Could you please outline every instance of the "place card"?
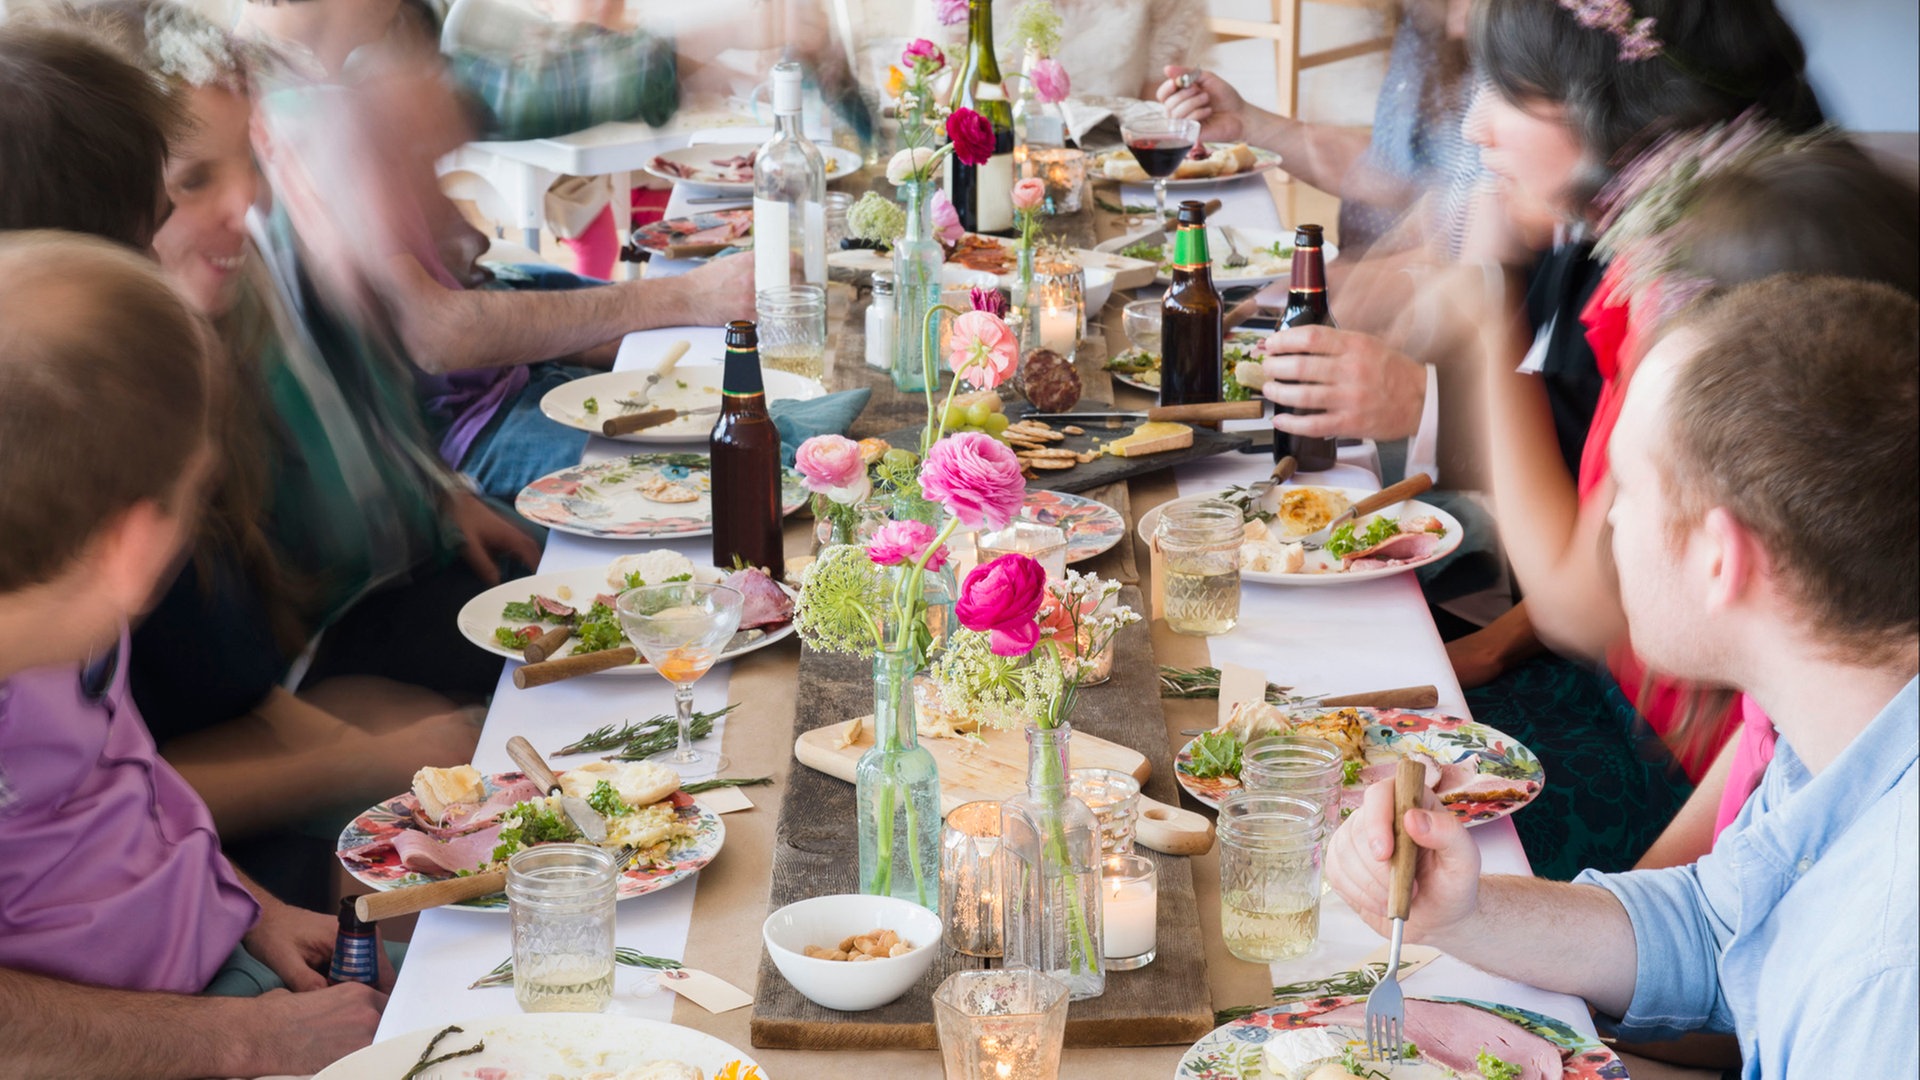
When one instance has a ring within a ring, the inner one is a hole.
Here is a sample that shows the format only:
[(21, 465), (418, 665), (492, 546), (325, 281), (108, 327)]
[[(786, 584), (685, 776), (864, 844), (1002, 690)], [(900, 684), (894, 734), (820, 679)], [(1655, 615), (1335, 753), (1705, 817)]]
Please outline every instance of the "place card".
[[(1399, 978), (1403, 981), (1443, 955), (1439, 949), (1405, 942), (1402, 947)], [(1389, 958), (1390, 945), (1383, 945), (1362, 961), (1361, 968), (1365, 969), (1370, 965), (1377, 965), (1383, 972)]]
[(658, 985), (670, 990), (712, 1013), (723, 1013), (752, 1004), (752, 995), (713, 974), (691, 968), (679, 968), (659, 972), (657, 978)]
[(719, 788), (699, 793), (694, 796), (695, 801), (716, 814), (724, 814), (753, 808), (754, 804), (741, 788)]
[(1265, 701), (1267, 682), (1264, 672), (1232, 663), (1223, 663), (1220, 667), (1220, 676), (1218, 704), (1218, 725), (1225, 725), (1231, 717), (1233, 709), (1238, 704)]

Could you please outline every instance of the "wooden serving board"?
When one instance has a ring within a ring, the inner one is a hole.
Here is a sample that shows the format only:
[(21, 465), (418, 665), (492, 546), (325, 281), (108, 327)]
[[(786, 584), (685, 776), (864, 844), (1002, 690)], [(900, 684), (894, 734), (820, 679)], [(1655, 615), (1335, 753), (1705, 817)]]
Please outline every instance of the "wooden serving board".
[[(1069, 1046), (1187, 1045), (1212, 1030), (1214, 1017), (1190, 861), (1186, 858), (1141, 851), (1156, 861), (1159, 889), (1157, 960), (1140, 970), (1108, 973), (1105, 994), (1070, 1006), (1065, 1039)], [(751, 1042), (755, 1047), (821, 1050), (937, 1048), (930, 995), (950, 973), (998, 963), (956, 954), (940, 945), (940, 954), (922, 980), (893, 1003), (858, 1014), (829, 1010), (799, 995), (763, 954), (750, 1024)], [(776, 828), (769, 902), (771, 910), (813, 896), (857, 891), (857, 847), (853, 785), (810, 768), (792, 770)], [(1140, 623), (1120, 633), (1112, 681), (1083, 690), (1074, 720), (1073, 764), (1084, 764), (1077, 751), (1083, 735), (1091, 734), (1149, 760), (1171, 760), (1148, 626)], [(802, 734), (839, 727), (849, 717), (872, 712), (871, 661), (802, 650), (795, 729)], [(1145, 781), (1145, 794), (1164, 803), (1177, 803), (1178, 789), (1171, 771), (1163, 769)], [(1139, 608), (1143, 601), (1137, 588), (1122, 590), (1120, 601)]]

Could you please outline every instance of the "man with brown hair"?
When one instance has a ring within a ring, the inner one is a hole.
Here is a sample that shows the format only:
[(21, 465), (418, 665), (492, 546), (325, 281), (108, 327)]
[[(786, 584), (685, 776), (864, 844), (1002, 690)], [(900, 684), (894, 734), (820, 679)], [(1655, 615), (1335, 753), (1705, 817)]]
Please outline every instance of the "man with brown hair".
[[(0, 1076), (200, 1077), (312, 1072), (369, 1041), (384, 997), (360, 983), (329, 987), (317, 970), (332, 954), (332, 920), (283, 905), (234, 871), (223, 858), (206, 806), (158, 755), (126, 690), (127, 623), (145, 610), (178, 568), (216, 465), (208, 427), (220, 387), (208, 333), (150, 262), (104, 241), (51, 232), (0, 233), (0, 458), (10, 469), (0, 496), (0, 719), (0, 1048)], [(271, 992), (249, 998), (193, 996), (238, 966), (310, 993)]]
[[(1478, 850), (1452, 815), (1410, 809), (1404, 826), (1422, 851), (1407, 934), (1496, 973), (1585, 998), (1631, 1041), (1668, 1040), (1696, 1030), (1737, 1034), (1746, 1078), (1885, 1076), (1920, 1059), (1914, 1016), (1920, 1009), (1920, 784), (1915, 773), (1920, 696), (1920, 304), (1892, 287), (1830, 278), (1779, 276), (1740, 287), (1685, 314), (1642, 360), (1612, 442), (1612, 551), (1634, 649), (1676, 676), (1746, 691), (1776, 723), (1781, 741), (1759, 788), (1711, 852), (1693, 865), (1620, 874), (1585, 873), (1572, 884), (1479, 874)], [(1332, 842), (1328, 876), (1342, 897), (1384, 931), (1389, 863), (1393, 844), (1392, 785), (1376, 787)]]
[(103, 237), (144, 250), (168, 212), (162, 180), (169, 136), (179, 122), (176, 110), (158, 86), (138, 70), (85, 38), (60, 27), (17, 23), (0, 25), (0, 132), (0, 230), (56, 228)]

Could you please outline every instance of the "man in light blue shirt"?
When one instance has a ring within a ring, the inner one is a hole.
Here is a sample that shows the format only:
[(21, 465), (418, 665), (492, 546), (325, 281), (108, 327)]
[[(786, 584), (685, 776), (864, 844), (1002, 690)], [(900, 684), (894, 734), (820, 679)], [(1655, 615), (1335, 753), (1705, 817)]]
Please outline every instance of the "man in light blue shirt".
[[(1690, 867), (1582, 877), (1572, 884), (1479, 874), (1478, 849), (1452, 815), (1412, 809), (1404, 824), (1422, 853), (1407, 934), (1495, 973), (1585, 998), (1629, 1039), (1660, 1040), (1700, 1031), (1736, 1034), (1748, 1079), (1912, 1076), (1920, 1051), (1920, 845), (1920, 549), (1920, 303), (1883, 285), (1784, 275), (1738, 288), (1684, 315), (1641, 361), (1609, 449), (1616, 492), (1610, 543), (1634, 650), (1653, 666), (1687, 679), (1745, 690), (1775, 722), (1782, 739), (1759, 788), (1711, 853)], [(1328, 878), (1354, 909), (1384, 932), (1393, 825), (1391, 784), (1378, 786), (1332, 841)]]

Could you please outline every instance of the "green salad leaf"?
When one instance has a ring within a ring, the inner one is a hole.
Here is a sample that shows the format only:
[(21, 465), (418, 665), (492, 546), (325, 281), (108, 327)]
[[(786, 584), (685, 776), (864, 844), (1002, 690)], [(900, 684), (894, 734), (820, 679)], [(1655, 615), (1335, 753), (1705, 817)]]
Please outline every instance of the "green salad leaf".
[(531, 628), (523, 629), (516, 629), (502, 626), (494, 631), (495, 642), (509, 649), (524, 649), (536, 636)]
[(525, 602), (509, 602), (502, 608), (502, 619), (523, 623), (547, 621), (549, 616), (538, 604), (533, 597)]
[(600, 780), (585, 801), (593, 809), (608, 818), (623, 816), (630, 813), (632, 808), (626, 804), (608, 781)]
[(515, 804), (502, 818), (506, 825), (499, 834), (499, 841), (489, 860), (494, 863), (503, 862), (521, 849), (541, 843), (570, 841), (579, 838), (577, 830), (559, 813), (542, 805), (526, 802)]
[(1150, 261), (1158, 263), (1165, 259), (1165, 248), (1162, 243), (1151, 241), (1142, 241), (1127, 246), (1120, 251), (1121, 255), (1128, 258)]
[(626, 640), (615, 611), (597, 599), (592, 606), (581, 618), (575, 628), (576, 644), (572, 655), (603, 651), (619, 647), (625, 644)]
[(1370, 520), (1364, 528), (1356, 532), (1355, 522), (1346, 522), (1336, 528), (1323, 548), (1329, 555), (1340, 557), (1375, 546), (1400, 532), (1397, 519), (1381, 516)]
[(1191, 748), (1192, 760), (1188, 767), (1189, 774), (1199, 778), (1207, 778), (1225, 775), (1237, 776), (1240, 770), (1242, 743), (1229, 732), (1215, 731), (1205, 733), (1195, 739)]
[(1343, 767), (1342, 779), (1343, 785), (1350, 786), (1359, 783), (1361, 771), (1365, 764), (1361, 761), (1355, 760), (1346, 762)]
[(599, 410), (599, 404), (596, 397), (589, 397), (583, 401), (582, 407), (585, 412), (591, 414), (596, 414)]
[(1475, 1068), (1481, 1074), (1482, 1080), (1519, 1080), (1522, 1071), (1520, 1067), (1502, 1060), (1483, 1049), (1476, 1055)]

